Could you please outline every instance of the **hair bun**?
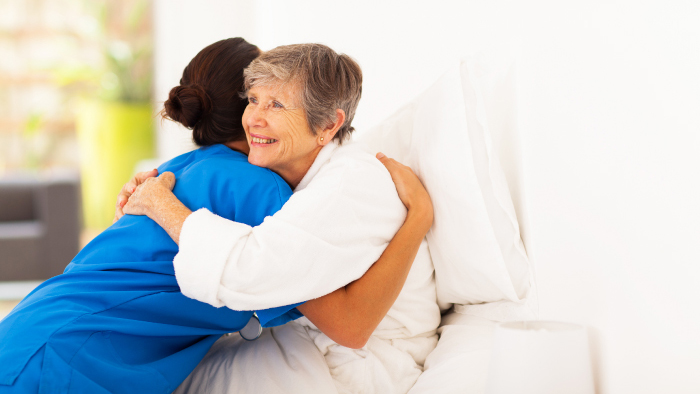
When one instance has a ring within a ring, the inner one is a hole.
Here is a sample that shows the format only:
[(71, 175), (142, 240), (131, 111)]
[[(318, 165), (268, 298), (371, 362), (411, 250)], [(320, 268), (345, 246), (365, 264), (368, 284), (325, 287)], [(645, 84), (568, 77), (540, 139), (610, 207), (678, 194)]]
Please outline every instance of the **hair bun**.
[(212, 109), (211, 99), (203, 87), (197, 84), (191, 84), (183, 86), (181, 85), (175, 87), (170, 91), (168, 100), (165, 101), (164, 106), (165, 115), (172, 120), (180, 123), (187, 128), (193, 128), (200, 120), (208, 115)]

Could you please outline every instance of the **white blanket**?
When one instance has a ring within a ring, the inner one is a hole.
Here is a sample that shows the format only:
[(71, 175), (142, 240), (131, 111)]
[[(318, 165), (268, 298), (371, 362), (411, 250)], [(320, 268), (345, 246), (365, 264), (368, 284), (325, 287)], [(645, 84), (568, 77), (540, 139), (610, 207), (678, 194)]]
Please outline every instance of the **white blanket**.
[[(184, 295), (218, 306), (241, 310), (264, 309), (320, 297), (360, 277), (379, 257), (405, 219), (406, 211), (384, 166), (365, 147), (350, 143), (340, 146), (334, 143), (323, 148), (313, 165), (283, 209), (254, 228), (220, 218), (205, 210), (198, 211), (187, 218), (181, 234), (180, 251), (175, 260), (176, 277)], [(278, 328), (267, 329), (261, 338), (253, 342), (240, 341), (236, 335), (220, 340), (177, 392), (240, 393), (329, 393), (328, 382), (332, 382), (339, 393), (406, 393), (419, 377), (427, 356), (437, 344), (436, 329), (441, 319), (436, 299), (434, 271), (425, 240), (399, 297), (364, 348), (355, 350), (338, 345), (323, 334), (305, 317)]]

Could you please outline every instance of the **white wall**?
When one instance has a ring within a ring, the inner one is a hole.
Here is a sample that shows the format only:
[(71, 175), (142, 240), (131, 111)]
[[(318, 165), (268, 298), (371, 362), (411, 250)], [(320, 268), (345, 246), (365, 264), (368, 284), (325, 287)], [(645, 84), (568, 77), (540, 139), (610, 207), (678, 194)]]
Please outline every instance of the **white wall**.
[[(155, 72), (154, 91), (156, 111), (161, 110), (171, 88), (178, 85), (184, 69), (193, 57), (206, 46), (222, 39), (240, 36), (255, 44), (255, 20), (249, 16), (254, 14), (254, 6), (252, 2), (237, 0), (154, 0), (154, 36), (155, 42), (154, 65)], [(192, 142), (191, 131), (170, 121), (157, 121), (157, 153), (161, 162), (193, 149), (196, 147)]]
[(525, 147), (527, 190), (538, 267), (542, 316), (548, 318), (580, 321), (596, 328), (600, 341), (601, 391), (612, 393), (700, 393), (700, 339), (699, 293), (697, 283), (700, 272), (700, 224), (700, 133), (700, 26), (700, 8), (698, 2), (643, 4), (617, 2), (599, 6), (556, 10), (559, 17), (530, 31), (531, 39), (519, 70), (521, 77), (520, 122)]
[[(192, 2), (159, 0), (156, 14), (158, 91), (165, 92), (176, 83), (183, 67), (200, 48), (223, 37), (242, 35), (265, 50), (286, 43), (321, 42), (356, 58), (364, 70), (363, 98), (354, 124), (360, 130), (380, 121), (432, 83), (453, 59), (479, 51), (517, 53), (519, 126), (522, 139), (526, 195), (531, 222), (525, 241), (537, 265), (541, 318), (579, 322), (592, 327), (596, 351), (599, 393), (696, 393), (700, 391), (700, 315), (698, 311), (700, 266), (700, 121), (700, 7), (697, 1), (650, 2), (616, 1), (557, 2), (481, 1), (360, 1), (332, 3), (320, 0), (285, 2), (265, 0), (254, 3), (216, 1)], [(190, 135), (161, 130), (160, 157), (171, 157), (186, 145), (173, 143)]]

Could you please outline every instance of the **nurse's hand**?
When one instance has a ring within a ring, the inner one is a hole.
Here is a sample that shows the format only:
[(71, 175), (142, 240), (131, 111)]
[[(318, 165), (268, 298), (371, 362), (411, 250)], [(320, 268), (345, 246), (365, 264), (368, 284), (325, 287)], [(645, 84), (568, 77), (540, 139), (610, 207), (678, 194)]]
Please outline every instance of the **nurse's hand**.
[(157, 169), (152, 169), (154, 170), (144, 172), (140, 172), (135, 175), (132, 179), (123, 186), (117, 198), (116, 209), (114, 218), (113, 223), (120, 219), (124, 215), (123, 208), (128, 201), (133, 192), (135, 191), (136, 187), (143, 183), (146, 179), (158, 176), (158, 172)]

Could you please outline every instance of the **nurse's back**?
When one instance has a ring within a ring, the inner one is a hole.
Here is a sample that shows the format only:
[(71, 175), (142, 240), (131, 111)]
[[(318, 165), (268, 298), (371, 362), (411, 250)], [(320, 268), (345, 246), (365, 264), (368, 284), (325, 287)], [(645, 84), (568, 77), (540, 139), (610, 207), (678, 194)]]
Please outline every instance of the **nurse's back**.
[[(171, 392), (189, 374), (220, 335), (243, 327), (254, 312), (218, 308), (187, 298), (179, 291), (172, 262), (178, 247), (162, 229), (146, 217), (125, 216), (91, 242), (70, 263), (63, 274), (46, 281), (22, 301), (0, 324), (0, 393), (30, 393), (86, 392), (94, 393)], [(287, 185), (272, 172), (250, 165), (243, 154), (233, 151), (223, 144), (245, 151), (247, 146), (241, 118), (247, 104), (238, 94), (244, 89), (243, 69), (260, 54), (260, 49), (240, 38), (230, 38), (212, 44), (200, 51), (184, 70), (179, 85), (173, 88), (164, 104), (163, 116), (191, 130), (194, 142), (202, 148), (178, 157), (160, 167), (160, 171), (172, 171), (177, 179), (174, 192), (191, 210), (206, 208), (226, 218), (251, 225), (257, 225), (281, 207), (291, 193)], [(297, 311), (284, 307), (278, 310), (280, 324), (299, 315)]]
[[(222, 217), (253, 226), (259, 225), (265, 217), (279, 210), (291, 194), (291, 189), (280, 177), (268, 170), (248, 164), (246, 156), (223, 145), (217, 144), (184, 154), (160, 166), (159, 173), (167, 171), (173, 172), (176, 178), (174, 193), (192, 212), (203, 207)], [(87, 270), (135, 270), (173, 274), (172, 261), (178, 250), (177, 245), (163, 229), (146, 216), (126, 215), (95, 238), (75, 257), (65, 272), (73, 272)]]
[[(124, 216), (85, 247), (68, 266), (65, 272), (41, 284), (0, 322), (0, 364), (5, 365), (0, 372), (0, 388), (15, 381), (44, 381), (41, 391), (52, 392), (61, 386), (90, 387), (91, 392), (131, 392), (135, 389), (151, 392), (174, 389), (196, 365), (221, 333), (239, 330), (253, 313), (213, 307), (181, 295), (173, 270), (173, 259), (178, 249), (166, 232), (145, 216)], [(291, 194), (290, 188), (276, 174), (248, 163), (246, 156), (223, 145), (213, 145), (180, 156), (161, 166), (160, 171), (172, 171), (176, 176), (175, 194), (192, 210), (206, 208), (225, 218), (254, 226), (279, 209)], [(297, 317), (298, 313), (289, 312), (280, 322)], [(283, 315), (290, 309), (281, 307), (275, 314)], [(153, 375), (166, 378), (153, 380)]]

